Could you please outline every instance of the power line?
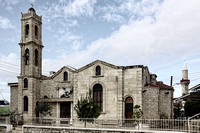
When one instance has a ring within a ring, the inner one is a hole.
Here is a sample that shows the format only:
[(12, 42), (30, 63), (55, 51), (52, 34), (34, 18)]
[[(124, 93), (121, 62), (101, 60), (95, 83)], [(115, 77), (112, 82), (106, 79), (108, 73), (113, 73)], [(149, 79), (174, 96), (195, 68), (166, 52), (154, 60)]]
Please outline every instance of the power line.
[(19, 68), (19, 63), (18, 65), (7, 62), (3, 61), (0, 60), (0, 63), (3, 63), (9, 65), (15, 66)]
[[(20, 66), (15, 64), (3, 61), (0, 60), (0, 66), (4, 67), (5, 68), (6, 67), (13, 70), (20, 70)], [(44, 69), (43, 70), (43, 71), (44, 72), (48, 73), (50, 72)]]
[(15, 75), (18, 75), (20, 73), (13, 72), (5, 69), (1, 69), (0, 67), (0, 71), (8, 73)]

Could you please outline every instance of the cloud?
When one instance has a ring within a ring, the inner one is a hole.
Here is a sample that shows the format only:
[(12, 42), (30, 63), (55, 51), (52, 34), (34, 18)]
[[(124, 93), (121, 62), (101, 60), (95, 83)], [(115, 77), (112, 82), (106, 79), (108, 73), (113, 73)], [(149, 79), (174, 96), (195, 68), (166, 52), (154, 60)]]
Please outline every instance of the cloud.
[(103, 18), (104, 19), (109, 22), (119, 22), (119, 23), (123, 21), (125, 19), (123, 17), (117, 14), (114, 14), (108, 13), (104, 15)]
[(60, 31), (61, 35), (62, 34), (59, 38), (58, 36), (58, 40), (62, 42), (67, 41), (71, 41), (78, 40), (82, 38), (81, 36), (74, 35), (69, 32), (64, 33), (66, 32), (64, 31)]
[[(72, 24), (72, 26), (77, 24), (76, 20), (75, 22), (73, 18), (74, 17), (79, 17), (83, 16), (85, 17), (89, 16), (89, 17), (93, 15), (93, 10), (94, 5), (96, 2), (96, 0), (84, 0), (78, 1), (80, 0), (74, 0), (66, 1), (60, 0), (59, 2), (55, 3), (51, 3), (51, 4), (47, 2), (46, 4), (42, 5), (42, 6), (38, 12), (44, 16), (44, 17), (48, 19), (48, 21), (53, 21), (57, 19), (59, 21), (63, 21), (63, 20)], [(66, 26), (66, 23), (65, 24)]]
[(37, 0), (27, 0), (31, 2), (30, 3), (34, 4), (36, 1)]
[(10, 22), (10, 20), (8, 18), (0, 16), (0, 28), (5, 29), (11, 29), (15, 28)]
[[(106, 21), (111, 22), (117, 22), (121, 23), (122, 21), (117, 21), (119, 18), (119, 20), (123, 20), (124, 23), (126, 23), (127, 20), (128, 22), (130, 18), (131, 22), (133, 20), (138, 20), (143, 18), (146, 16), (153, 16), (156, 11), (156, 10), (160, 3), (158, 0), (150, 0), (152, 1), (146, 0), (142, 0), (138, 1), (134, 0), (128, 0), (124, 1), (116, 1), (111, 4), (107, 4), (106, 6), (100, 7), (99, 12), (103, 12), (104, 13), (103, 17)], [(96, 12), (98, 12), (97, 10)], [(116, 18), (117, 20), (115, 20)]]
[(3, 6), (9, 11), (12, 11), (13, 7), (12, 9), (12, 6), (17, 4), (23, 0), (0, 0), (0, 2), (2, 5)]
[[(148, 15), (136, 20), (130, 20), (129, 23), (122, 25), (118, 30), (114, 31), (111, 35), (106, 38), (101, 38), (94, 41), (90, 44), (83, 50), (76, 51), (72, 53), (68, 54), (64, 53), (59, 56), (57, 61), (51, 61), (58, 64), (63, 65), (68, 64), (78, 68), (82, 65), (94, 60), (99, 59), (105, 60), (118, 65), (131, 64), (136, 64), (165, 63), (167, 62), (185, 58), (189, 55), (197, 53), (200, 50), (199, 45), (200, 41), (199, 38), (200, 30), (198, 30), (200, 27), (200, 16), (199, 14), (200, 10), (200, 6), (199, 2), (194, 0), (190, 2), (182, 0), (175, 2), (172, 0), (167, 0), (162, 3), (158, 6), (153, 6), (154, 10), (154, 15)], [(150, 6), (146, 6), (146, 8), (153, 8)], [(144, 9), (147, 11), (152, 9)]]
[(63, 7), (63, 8), (65, 15), (68, 15), (78, 17), (81, 15), (88, 16), (92, 16), (93, 12), (93, 6), (96, 2), (96, 0), (75, 0), (71, 2), (70, 0), (68, 5)]

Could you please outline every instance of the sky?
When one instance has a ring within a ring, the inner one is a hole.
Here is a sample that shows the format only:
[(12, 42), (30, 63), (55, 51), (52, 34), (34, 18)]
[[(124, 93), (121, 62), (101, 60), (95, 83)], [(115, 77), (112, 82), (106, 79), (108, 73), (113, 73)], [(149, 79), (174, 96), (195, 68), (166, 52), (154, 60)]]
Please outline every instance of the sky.
[(37, 15), (42, 16), (42, 41), (44, 46), (43, 51), (43, 75), (49, 75), (49, 71), (57, 71), (64, 66), (68, 65), (78, 69), (98, 59), (112, 64), (121, 66), (138, 65), (148, 66), (150, 73), (157, 74), (157, 81), (163, 81), (165, 84), (170, 85), (170, 78), (173, 76), (174, 97), (181, 96), (181, 86), (177, 84), (182, 78), (182, 69), (185, 62), (188, 68), (190, 83), (190, 88), (200, 83), (200, 0), (0, 0), (0, 99), (5, 99), (10, 101), (10, 90), (7, 84), (17, 82), (20, 71), (20, 48), (19, 44), (21, 35), (21, 12), (26, 14), (33, 3)]

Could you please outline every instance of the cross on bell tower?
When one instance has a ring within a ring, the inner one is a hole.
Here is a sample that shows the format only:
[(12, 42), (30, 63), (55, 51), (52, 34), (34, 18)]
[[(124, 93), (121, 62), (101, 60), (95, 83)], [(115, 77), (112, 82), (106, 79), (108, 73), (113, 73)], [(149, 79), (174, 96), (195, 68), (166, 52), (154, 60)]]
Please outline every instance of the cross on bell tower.
[(33, 9), (34, 5), (34, 4), (32, 3), (30, 4)]

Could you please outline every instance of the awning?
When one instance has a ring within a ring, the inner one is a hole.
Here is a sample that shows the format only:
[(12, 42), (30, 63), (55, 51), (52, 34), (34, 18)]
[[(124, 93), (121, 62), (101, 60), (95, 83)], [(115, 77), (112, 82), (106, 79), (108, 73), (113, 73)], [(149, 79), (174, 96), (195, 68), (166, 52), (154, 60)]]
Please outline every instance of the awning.
[(191, 92), (188, 94), (181, 97), (181, 99), (186, 100), (200, 100), (200, 91), (195, 91), (197, 92)]

